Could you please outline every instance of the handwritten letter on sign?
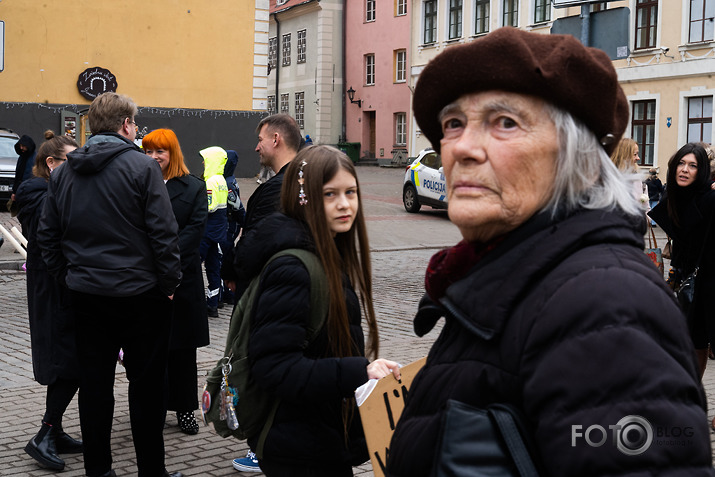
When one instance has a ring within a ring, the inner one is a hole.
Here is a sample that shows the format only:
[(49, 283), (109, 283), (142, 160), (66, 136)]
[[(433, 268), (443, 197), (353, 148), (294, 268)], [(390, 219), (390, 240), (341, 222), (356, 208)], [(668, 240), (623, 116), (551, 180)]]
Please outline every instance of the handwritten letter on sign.
[(360, 406), (359, 410), (364, 430), (375, 477), (384, 477), (384, 471), (390, 443), (394, 430), (404, 408), (409, 389), (416, 374), (425, 365), (426, 357), (401, 368), (401, 379), (397, 380), (391, 375), (379, 380), (368, 396)]

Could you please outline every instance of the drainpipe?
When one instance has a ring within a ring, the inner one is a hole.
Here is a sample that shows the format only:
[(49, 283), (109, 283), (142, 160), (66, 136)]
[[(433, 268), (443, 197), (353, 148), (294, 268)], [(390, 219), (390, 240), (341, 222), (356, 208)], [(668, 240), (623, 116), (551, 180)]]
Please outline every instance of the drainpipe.
[(280, 112), (279, 80), (279, 73), (281, 62), (280, 53), (281, 55), (281, 44), (280, 27), (280, 23), (278, 19), (277, 14), (274, 13), (273, 15), (276, 26), (276, 65), (275, 96), (276, 112)]
[(342, 70), (343, 84), (341, 93), (342, 103), (341, 107), (342, 113), (342, 141), (339, 142), (347, 142), (346, 131), (346, 97), (345, 97), (347, 88), (346, 87), (347, 82), (346, 75), (346, 7), (347, 1), (343, 2), (342, 17)]

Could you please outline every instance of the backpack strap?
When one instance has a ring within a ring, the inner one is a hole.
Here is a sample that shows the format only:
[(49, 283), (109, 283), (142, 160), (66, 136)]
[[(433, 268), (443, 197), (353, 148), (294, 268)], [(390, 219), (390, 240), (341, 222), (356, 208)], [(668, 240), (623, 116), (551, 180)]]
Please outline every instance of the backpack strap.
[[(324, 298), (329, 296), (327, 280), (321, 261), (314, 253), (301, 249), (287, 249), (273, 255), (268, 261), (261, 272), (261, 276), (272, 261), (283, 256), (293, 256), (301, 260), (309, 273), (311, 282), (310, 291), (310, 313), (307, 323), (306, 339), (302, 346), (303, 350), (312, 342), (324, 325), (327, 318), (329, 301)], [(272, 425), (281, 400), (276, 398), (257, 441), (256, 455), (261, 459), (263, 455), (264, 445), (269, 431)], [(246, 316), (250, 321), (250, 315)]]

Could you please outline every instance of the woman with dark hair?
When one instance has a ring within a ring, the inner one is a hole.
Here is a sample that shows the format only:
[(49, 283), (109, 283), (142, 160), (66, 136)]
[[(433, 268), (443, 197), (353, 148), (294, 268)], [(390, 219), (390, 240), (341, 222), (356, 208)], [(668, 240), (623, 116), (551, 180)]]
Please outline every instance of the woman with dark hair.
[[(361, 315), (365, 316), (368, 333), (367, 356), (376, 357), (378, 352), (378, 331), (372, 299), (369, 247), (355, 167), (345, 154), (330, 146), (315, 146), (302, 150), (286, 169), (281, 194), (281, 212), (270, 215), (243, 238), (236, 267), (248, 280), (260, 274), (261, 280), (252, 314), (248, 355), (252, 374), (266, 391), (280, 399), (280, 404), (258, 460), (260, 468), (267, 476), (325, 476), (336, 477), (352, 475), (352, 466), (364, 462), (368, 457), (361, 425), (354, 398), (354, 390), (371, 378), (381, 378), (391, 373), (399, 377), (398, 364), (381, 358), (369, 363), (366, 357)], [(269, 258), (280, 251), (295, 248), (305, 249), (319, 257), (328, 282), (328, 312), (325, 324), (314, 339), (303, 349), (310, 312), (310, 276), (302, 261), (293, 256), (282, 256), (272, 261), (263, 269)], [(259, 435), (247, 438), (251, 449), (257, 449)], [(320, 456), (316, 459), (315, 449), (320, 449)]]
[(51, 172), (66, 160), (67, 154), (78, 147), (74, 140), (66, 136), (56, 136), (49, 130), (44, 133), (46, 141), (39, 147), (32, 170), (33, 177), (22, 182), (18, 188), (15, 200), (20, 209), (18, 216), (28, 243), (26, 267), (27, 271), (27, 292), (33, 368), (35, 379), (38, 383), (47, 386), (46, 409), (39, 433), (25, 446), (25, 451), (44, 467), (54, 470), (63, 470), (65, 464), (58, 453), (82, 453), (82, 443), (68, 436), (62, 429), (63, 414), (79, 388), (78, 366), (74, 336), (74, 321), (70, 312), (68, 293), (48, 272), (36, 240), (37, 228), (44, 204)]
[(715, 287), (715, 251), (710, 245), (715, 235), (713, 224), (715, 208), (715, 191), (711, 191), (710, 165), (707, 152), (700, 144), (688, 143), (677, 151), (669, 160), (665, 198), (648, 214), (672, 239), (672, 254), (671, 265), (675, 273), (673, 278), (676, 283), (688, 276), (698, 267), (694, 301), (686, 312), (691, 336), (698, 360), (701, 379), (707, 363), (708, 343), (715, 341), (715, 326), (712, 315), (712, 308), (707, 296), (708, 291)]
[(197, 386), (197, 348), (209, 344), (207, 309), (205, 305), (204, 284), (199, 249), (208, 215), (207, 195), (204, 182), (189, 173), (176, 135), (171, 129), (157, 129), (143, 137), (142, 146), (146, 153), (158, 162), (161, 168), (178, 226), (182, 274), (182, 280), (174, 295), (168, 368), (168, 409), (176, 412), (178, 424), (182, 432), (192, 435), (198, 433), (199, 429), (193, 411), (198, 408)]

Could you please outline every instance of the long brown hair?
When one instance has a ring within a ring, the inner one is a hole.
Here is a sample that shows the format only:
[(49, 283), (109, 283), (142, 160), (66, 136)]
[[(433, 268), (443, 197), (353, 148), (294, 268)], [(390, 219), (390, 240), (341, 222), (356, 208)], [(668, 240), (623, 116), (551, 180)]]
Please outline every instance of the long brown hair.
[(184, 161), (184, 157), (180, 147), (178, 139), (173, 130), (169, 129), (156, 129), (145, 136), (142, 140), (142, 146), (144, 150), (151, 149), (163, 149), (169, 152), (170, 161), (167, 167), (163, 174), (165, 180), (169, 180), (175, 177), (188, 175), (190, 173)]
[(35, 158), (35, 162), (32, 169), (33, 176), (40, 177), (49, 180), (50, 174), (50, 170), (46, 161), (48, 157), (56, 158), (64, 155), (64, 150), (65, 146), (78, 147), (78, 145), (74, 139), (64, 135), (56, 136), (52, 130), (47, 130), (44, 134), (45, 140), (38, 149)]
[(633, 160), (633, 155), (638, 144), (632, 139), (628, 138), (622, 138), (617, 145), (610, 157), (613, 162), (621, 172), (636, 172), (637, 168)]
[[(343, 289), (343, 272), (345, 272), (359, 295), (369, 332), (366, 353), (370, 357), (377, 357), (379, 349), (378, 333), (372, 298), (370, 253), (357, 173), (351, 160), (342, 152), (331, 146), (312, 146), (301, 150), (285, 171), (281, 195), (281, 206), (283, 213), (307, 224), (315, 242), (316, 250), (328, 278), (330, 303), (327, 324), (331, 350), (336, 357), (352, 356), (353, 344), (351, 339), (347, 309)], [(332, 180), (340, 169), (347, 171), (354, 177), (358, 186), (358, 210), (352, 226), (348, 232), (337, 234), (334, 238), (326, 220), (323, 198), (323, 185)], [(300, 186), (298, 179), (302, 168), (304, 183), (303, 187), (307, 200), (305, 205), (299, 205)]]

